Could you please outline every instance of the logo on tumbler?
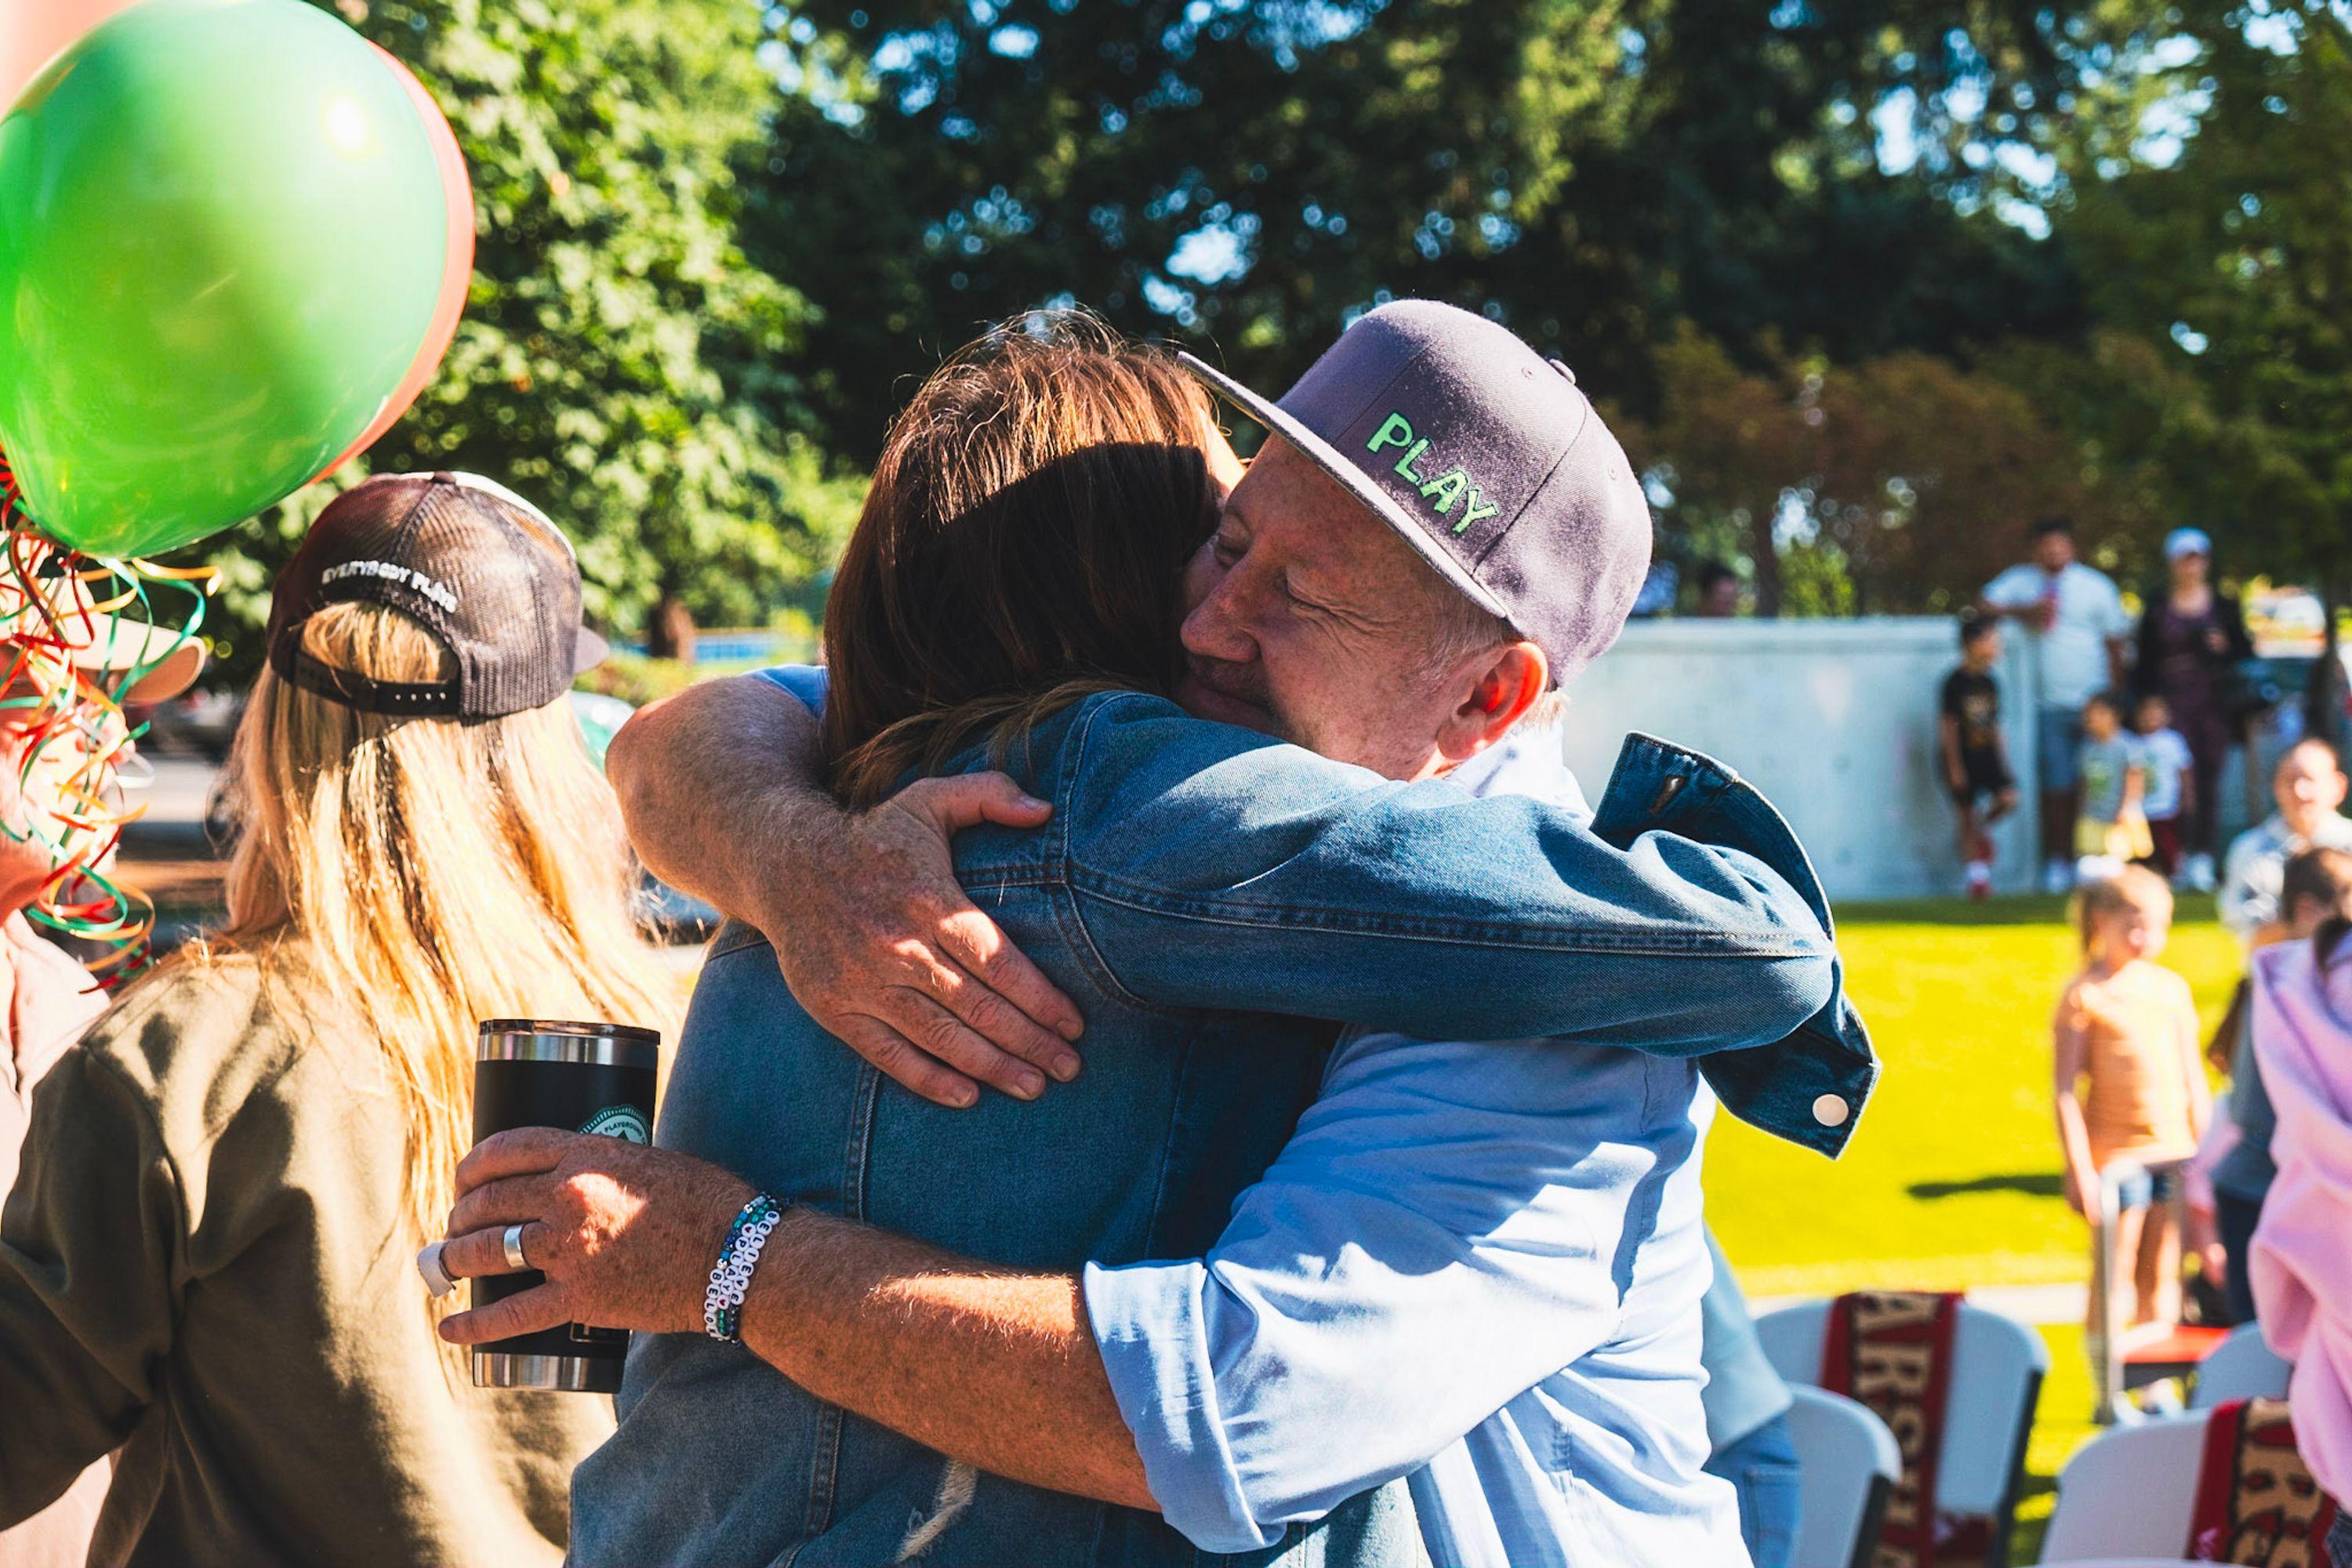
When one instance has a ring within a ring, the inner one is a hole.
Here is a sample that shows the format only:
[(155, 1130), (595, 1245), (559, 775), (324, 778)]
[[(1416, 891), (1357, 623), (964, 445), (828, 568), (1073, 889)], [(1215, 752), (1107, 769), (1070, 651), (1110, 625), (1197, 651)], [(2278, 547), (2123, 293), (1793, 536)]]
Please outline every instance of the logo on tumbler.
[(614, 1104), (600, 1110), (578, 1129), (582, 1132), (616, 1137), (631, 1142), (643, 1145), (650, 1143), (650, 1130), (646, 1117), (637, 1107), (628, 1104)]

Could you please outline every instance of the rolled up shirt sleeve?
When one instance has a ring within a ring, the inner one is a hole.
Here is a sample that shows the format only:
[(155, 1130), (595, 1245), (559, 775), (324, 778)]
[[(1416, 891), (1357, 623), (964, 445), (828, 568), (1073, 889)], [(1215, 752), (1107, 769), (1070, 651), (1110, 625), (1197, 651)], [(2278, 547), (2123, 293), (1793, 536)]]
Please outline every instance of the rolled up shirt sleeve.
[[(1615, 1051), (1527, 1042), (1524, 1051), (1389, 1037), (1397, 1043), (1353, 1064), (1361, 1075), (1318, 1101), (1273, 1169), (1238, 1201), (1230, 1226), (1205, 1258), (1088, 1267), (1083, 1283), (1091, 1327), (1154, 1496), (1170, 1523), (1207, 1552), (1245, 1552), (1272, 1544), (1289, 1522), (1317, 1520), (1347, 1498), (1417, 1468), (1507, 1404), (1617, 1333), (1622, 1315), (1621, 1242), (1636, 1193), (1687, 1153), (1690, 1123), (1664, 1113), (1651, 1142), (1626, 1129), (1649, 1073), (1688, 1076), (1688, 1068)], [(1553, 1093), (1511, 1102), (1547, 1077)], [(1496, 1062), (1518, 1057), (1524, 1075)]]

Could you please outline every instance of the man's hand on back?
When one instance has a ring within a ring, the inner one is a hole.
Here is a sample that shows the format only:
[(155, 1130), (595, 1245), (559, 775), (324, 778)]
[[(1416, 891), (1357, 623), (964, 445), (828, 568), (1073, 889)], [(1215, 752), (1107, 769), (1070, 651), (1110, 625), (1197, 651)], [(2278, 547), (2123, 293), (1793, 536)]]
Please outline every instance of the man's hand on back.
[(792, 992), (816, 1021), (898, 1082), (944, 1105), (970, 1105), (978, 1098), (973, 1078), (1025, 1100), (1044, 1092), (1041, 1067), (1064, 1082), (1076, 1076), (1079, 1058), (1067, 1043), (1080, 1029), (1079, 1013), (967, 898), (954, 877), (950, 844), (955, 831), (982, 823), (1035, 827), (1051, 811), (999, 773), (921, 781), (865, 813), (843, 815), (797, 845), (797, 875), (772, 877), (750, 919), (770, 937)]
[(816, 721), (796, 699), (767, 681), (747, 677), (703, 683), (641, 711), (615, 736), (606, 763), (635, 846), (654, 875), (753, 925), (770, 939), (788, 986), (815, 1021), (907, 1089), (946, 1106), (974, 1104), (980, 1082), (1025, 1099), (1044, 1091), (1046, 1073), (1065, 1081), (1076, 1073), (1080, 1013), (966, 897), (954, 879), (950, 843), (956, 830), (983, 823), (1035, 827), (1051, 811), (997, 773), (922, 781), (866, 813), (846, 813), (819, 783), (822, 752)]

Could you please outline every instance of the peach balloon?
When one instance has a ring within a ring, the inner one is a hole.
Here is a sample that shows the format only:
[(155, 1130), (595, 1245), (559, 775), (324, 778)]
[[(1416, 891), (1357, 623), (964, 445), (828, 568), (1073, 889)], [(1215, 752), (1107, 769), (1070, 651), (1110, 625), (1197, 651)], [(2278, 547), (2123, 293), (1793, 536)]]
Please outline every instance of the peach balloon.
[(434, 375), (452, 340), (469, 289), (475, 239), (472, 196), (467, 170), (455, 136), (436, 104), (419, 81), (400, 61), (379, 47), (371, 45), (383, 64), (398, 79), (416, 110), (431, 141), (443, 182), (446, 246), (441, 285), (433, 319), (406, 373), (362, 434), (313, 478), (322, 478), (369, 447), (398, 420)]
[(100, 21), (129, 5), (134, 0), (7, 0), (0, 5), (0, 107), (5, 107), (51, 58)]

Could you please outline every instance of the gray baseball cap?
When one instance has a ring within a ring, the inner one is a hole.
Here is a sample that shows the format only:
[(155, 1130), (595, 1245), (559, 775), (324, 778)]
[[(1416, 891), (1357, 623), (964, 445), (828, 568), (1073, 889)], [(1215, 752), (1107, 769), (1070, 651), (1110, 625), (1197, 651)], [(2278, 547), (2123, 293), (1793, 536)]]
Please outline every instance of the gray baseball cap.
[(1362, 315), (1276, 404), (1187, 353), (1182, 363), (1226, 398), (1311, 458), (1414, 547), (1445, 580), (1544, 650), (1555, 682), (1565, 682), (1608, 648), (1620, 633), (1651, 563), (1652, 523), (1646, 497), (1622, 449), (1564, 363), (1545, 358), (1498, 322), (1441, 302), (1403, 300)]

